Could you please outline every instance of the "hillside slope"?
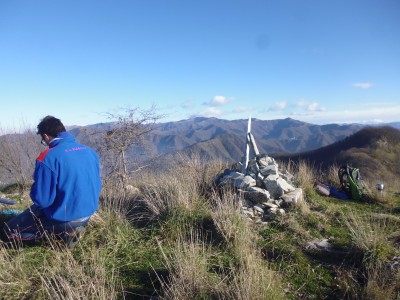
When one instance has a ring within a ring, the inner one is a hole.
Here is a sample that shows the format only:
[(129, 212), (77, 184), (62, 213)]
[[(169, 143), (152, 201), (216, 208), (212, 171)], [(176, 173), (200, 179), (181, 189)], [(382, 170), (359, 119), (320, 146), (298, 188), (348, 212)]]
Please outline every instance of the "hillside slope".
[(372, 180), (381, 181), (394, 176), (400, 179), (400, 130), (387, 126), (382, 127), (366, 127), (346, 138), (342, 140), (316, 150), (308, 151), (295, 154), (273, 154), (272, 156), (280, 160), (297, 162), (301, 160), (307, 161), (315, 165), (324, 168), (328, 167), (333, 164), (341, 165), (348, 164), (359, 168), (364, 176)]

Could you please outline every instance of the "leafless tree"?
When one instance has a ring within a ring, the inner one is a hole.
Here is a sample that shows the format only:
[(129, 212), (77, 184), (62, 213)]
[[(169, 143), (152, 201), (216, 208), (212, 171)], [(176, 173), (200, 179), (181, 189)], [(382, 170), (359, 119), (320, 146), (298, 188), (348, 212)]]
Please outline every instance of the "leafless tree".
[(156, 123), (162, 116), (156, 113), (156, 109), (154, 105), (150, 109), (142, 110), (137, 107), (133, 108), (125, 107), (112, 112), (106, 112), (106, 118), (113, 122), (110, 129), (97, 136), (95, 143), (100, 146), (98, 149), (102, 159), (103, 169), (107, 179), (117, 179), (125, 186), (126, 180), (131, 172), (137, 171), (138, 167), (134, 168), (132, 165), (133, 161), (128, 158), (127, 151), (135, 147), (144, 147), (144, 139), (154, 128)]
[(40, 140), (33, 129), (25, 129), (21, 132), (14, 132), (6, 134), (0, 136), (0, 173), (3, 180), (9, 183), (16, 183), (21, 188), (21, 192), (24, 192), (31, 183), (31, 180), (35, 164), (36, 158), (44, 148), (40, 143)]

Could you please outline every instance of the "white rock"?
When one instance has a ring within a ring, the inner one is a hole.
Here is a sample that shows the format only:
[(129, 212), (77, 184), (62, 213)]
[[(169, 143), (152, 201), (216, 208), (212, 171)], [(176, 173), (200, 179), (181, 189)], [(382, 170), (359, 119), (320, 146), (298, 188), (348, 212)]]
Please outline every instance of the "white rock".
[(269, 192), (272, 198), (278, 198), (284, 194), (284, 191), (281, 186), (278, 182), (279, 178), (277, 175), (268, 175), (264, 180), (264, 185), (265, 187)]
[(253, 212), (249, 210), (245, 210), (247, 211), (244, 211), (245, 215), (248, 217), (253, 219), (255, 216)]
[(285, 180), (284, 179), (279, 177), (277, 180), (278, 185), (281, 187), (285, 194), (286, 193), (296, 190), (295, 189), (295, 187), (290, 184)]
[(279, 207), (279, 206), (272, 202), (264, 202), (263, 204), (268, 208), (274, 208), (274, 209)]
[(288, 193), (280, 197), (287, 205), (297, 205), (303, 201), (303, 192), (301, 188), (296, 188), (295, 190)]
[(275, 164), (275, 160), (267, 155), (268, 154), (262, 154), (258, 156), (257, 157), (257, 161), (260, 167), (261, 168), (265, 167), (269, 165)]
[(248, 168), (249, 172), (257, 174), (259, 171), (260, 170), (258, 165), (255, 159), (251, 159), (248, 164)]
[(270, 195), (268, 191), (264, 189), (254, 186), (247, 188), (246, 190), (242, 192), (243, 197), (247, 200), (256, 203), (261, 203), (270, 199)]
[(276, 207), (272, 207), (274, 208), (270, 208), (268, 211), (268, 213), (273, 214), (277, 214), (278, 210), (278, 208)]
[(264, 166), (261, 170), (260, 168), (260, 172), (263, 176), (267, 176), (272, 174), (273, 175), (277, 175), (278, 173), (278, 169), (277, 165), (269, 165), (265, 167)]
[(264, 209), (257, 205), (256, 204), (253, 208), (255, 212), (256, 211), (260, 213), (264, 213)]
[(234, 178), (232, 182), (233, 184), (236, 188), (240, 188), (245, 189), (249, 187), (254, 186), (256, 185), (256, 181), (250, 176), (244, 176), (242, 173), (242, 176), (237, 178)]
[(287, 171), (285, 170), (280, 176), (288, 182), (292, 183), (291, 182), (293, 181), (294, 176)]

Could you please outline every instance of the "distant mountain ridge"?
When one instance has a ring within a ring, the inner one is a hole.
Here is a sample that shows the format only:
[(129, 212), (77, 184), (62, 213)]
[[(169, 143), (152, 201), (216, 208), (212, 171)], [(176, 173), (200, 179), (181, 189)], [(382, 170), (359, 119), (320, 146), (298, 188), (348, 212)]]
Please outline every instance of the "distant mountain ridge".
[[(198, 118), (157, 124), (154, 130), (146, 139), (147, 147), (145, 153), (147, 157), (154, 157), (162, 155), (179, 155), (179, 153), (194, 154), (210, 159), (222, 159), (230, 161), (238, 160), (243, 154), (247, 132), (248, 119), (228, 120), (213, 118)], [(283, 152), (292, 153), (320, 148), (340, 140), (360, 130), (363, 126), (354, 124), (344, 125), (333, 124), (321, 125), (316, 125), (288, 118), (272, 120), (263, 120), (252, 118), (251, 132), (255, 138), (258, 147), (261, 153)], [(86, 139), (84, 127), (76, 127), (70, 130), (80, 140), (84, 141)], [(108, 130), (112, 126), (109, 122), (87, 126), (99, 130)], [(129, 155), (133, 156), (143, 153), (143, 149), (130, 149)]]
[[(138, 163), (148, 162), (156, 157), (160, 161), (173, 161), (183, 154), (190, 157), (197, 157), (207, 160), (220, 160), (231, 162), (240, 160), (244, 154), (248, 119), (228, 120), (213, 118), (195, 118), (173, 122), (157, 123), (155, 129), (145, 138), (146, 148), (128, 148), (127, 158)], [(272, 120), (261, 120), (252, 118), (251, 131), (255, 139), (260, 152), (269, 154), (278, 153), (294, 154), (317, 150), (345, 139), (366, 126), (357, 124), (340, 125), (336, 124), (318, 125), (307, 123), (289, 118)], [(92, 138), (91, 133), (96, 132), (106, 132), (112, 129), (114, 123), (101, 123), (85, 126), (72, 126), (66, 129), (76, 136), (78, 140), (90, 146), (97, 147), (95, 139)], [(5, 141), (4, 147), (7, 147), (7, 138), (25, 140), (29, 137), (22, 134), (0, 135), (0, 145)], [(40, 148), (40, 140), (35, 134), (30, 143)], [(28, 147), (32, 150), (31, 157), (36, 157), (41, 150), (34, 147)], [(0, 179), (7, 177), (8, 171), (0, 167)], [(326, 156), (328, 161), (330, 156)]]
[[(261, 151), (272, 152), (280, 151), (287, 152), (295, 152), (318, 148), (330, 144), (347, 136), (359, 130), (362, 127), (355, 125), (338, 125), (334, 124), (326, 125), (314, 125), (288, 118), (287, 119), (271, 120), (266, 120), (252, 119), (251, 127), (251, 131), (256, 140)], [(180, 150), (198, 143), (209, 141), (218, 137), (226, 135), (226, 141), (232, 134), (242, 139), (244, 147), (247, 131), (248, 119), (234, 120), (230, 121), (214, 118), (196, 118), (183, 121), (160, 124), (156, 130), (152, 133), (152, 142), (156, 143), (161, 150), (169, 149)]]

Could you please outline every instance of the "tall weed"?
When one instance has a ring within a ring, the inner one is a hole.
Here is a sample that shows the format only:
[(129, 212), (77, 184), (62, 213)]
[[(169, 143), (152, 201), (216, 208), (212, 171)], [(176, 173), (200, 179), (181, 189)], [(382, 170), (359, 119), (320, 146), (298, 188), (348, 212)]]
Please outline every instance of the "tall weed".
[(4, 245), (0, 246), (0, 299), (116, 299), (121, 288), (117, 283), (118, 282), (113, 276), (113, 271), (110, 272), (105, 266), (108, 257), (101, 254), (98, 250), (94, 249), (88, 252), (84, 250), (78, 260), (72, 252), (65, 248), (55, 240), (47, 238), (48, 247), (42, 246), (29, 248), (13, 245), (8, 246)]
[(364, 261), (372, 265), (380, 265), (386, 261), (388, 256), (394, 253), (394, 248), (388, 238), (389, 234), (399, 225), (397, 222), (393, 222), (390, 218), (380, 218), (375, 215), (367, 214), (365, 215), (351, 210), (347, 218), (344, 219), (345, 224), (349, 230), (352, 240), (353, 246), (364, 253)]
[(276, 272), (271, 270), (265, 260), (262, 259), (257, 242), (259, 238), (256, 228), (251, 225), (240, 213), (239, 200), (235, 194), (230, 191), (226, 191), (220, 196), (216, 193), (212, 199), (214, 205), (212, 215), (214, 223), (221, 234), (224, 238), (228, 249), (231, 254), (229, 264), (229, 272), (226, 273), (226, 280), (221, 291), (221, 298), (226, 299), (280, 299), (282, 295), (280, 287), (280, 279)]
[(162, 298), (179, 300), (182, 299), (210, 299), (215, 298), (218, 293), (218, 288), (220, 281), (217, 275), (209, 272), (210, 261), (212, 254), (211, 246), (204, 241), (200, 233), (193, 229), (189, 229), (189, 235), (184, 234), (179, 236), (174, 243), (167, 248), (172, 248), (168, 253), (160, 243), (160, 247), (163, 253), (166, 267), (169, 271), (168, 278), (159, 277), (161, 283), (162, 293)]
[(164, 215), (180, 207), (186, 210), (192, 211), (197, 208), (199, 198), (204, 197), (213, 190), (213, 178), (216, 170), (221, 168), (222, 164), (209, 164), (197, 157), (190, 159), (188, 157), (182, 156), (180, 160), (164, 173), (146, 177), (146, 183), (138, 185), (141, 192), (141, 199), (149, 210), (153, 217)]
[(14, 249), (0, 242), (0, 299), (23, 299), (29, 297), (33, 293), (31, 277), (32, 275), (28, 270), (27, 264), (30, 260), (29, 257), (31, 253), (26, 254), (19, 248)]
[(391, 270), (390, 266), (392, 257), (400, 254), (390, 238), (391, 234), (399, 228), (400, 220), (390, 215), (376, 214), (363, 214), (352, 211), (345, 220), (345, 224), (349, 230), (352, 240), (353, 245), (357, 251), (361, 252), (363, 259), (364, 275), (367, 281), (363, 292), (366, 298), (371, 299), (395, 299), (395, 295), (400, 292), (400, 282), (395, 280), (399, 275), (399, 269)]
[(295, 183), (297, 186), (302, 188), (306, 196), (315, 194), (314, 187), (314, 185), (315, 179), (319, 177), (318, 172), (313, 165), (305, 161), (300, 161), (297, 166), (295, 176)]
[(54, 252), (52, 258), (47, 260), (38, 276), (39, 276), (41, 285), (41, 293), (44, 298), (52, 299), (117, 299), (121, 288), (117, 285), (117, 281), (112, 271), (108, 272), (106, 266), (108, 258), (98, 251), (94, 249), (89, 252), (85, 252), (79, 261), (75, 259), (70, 251)]

